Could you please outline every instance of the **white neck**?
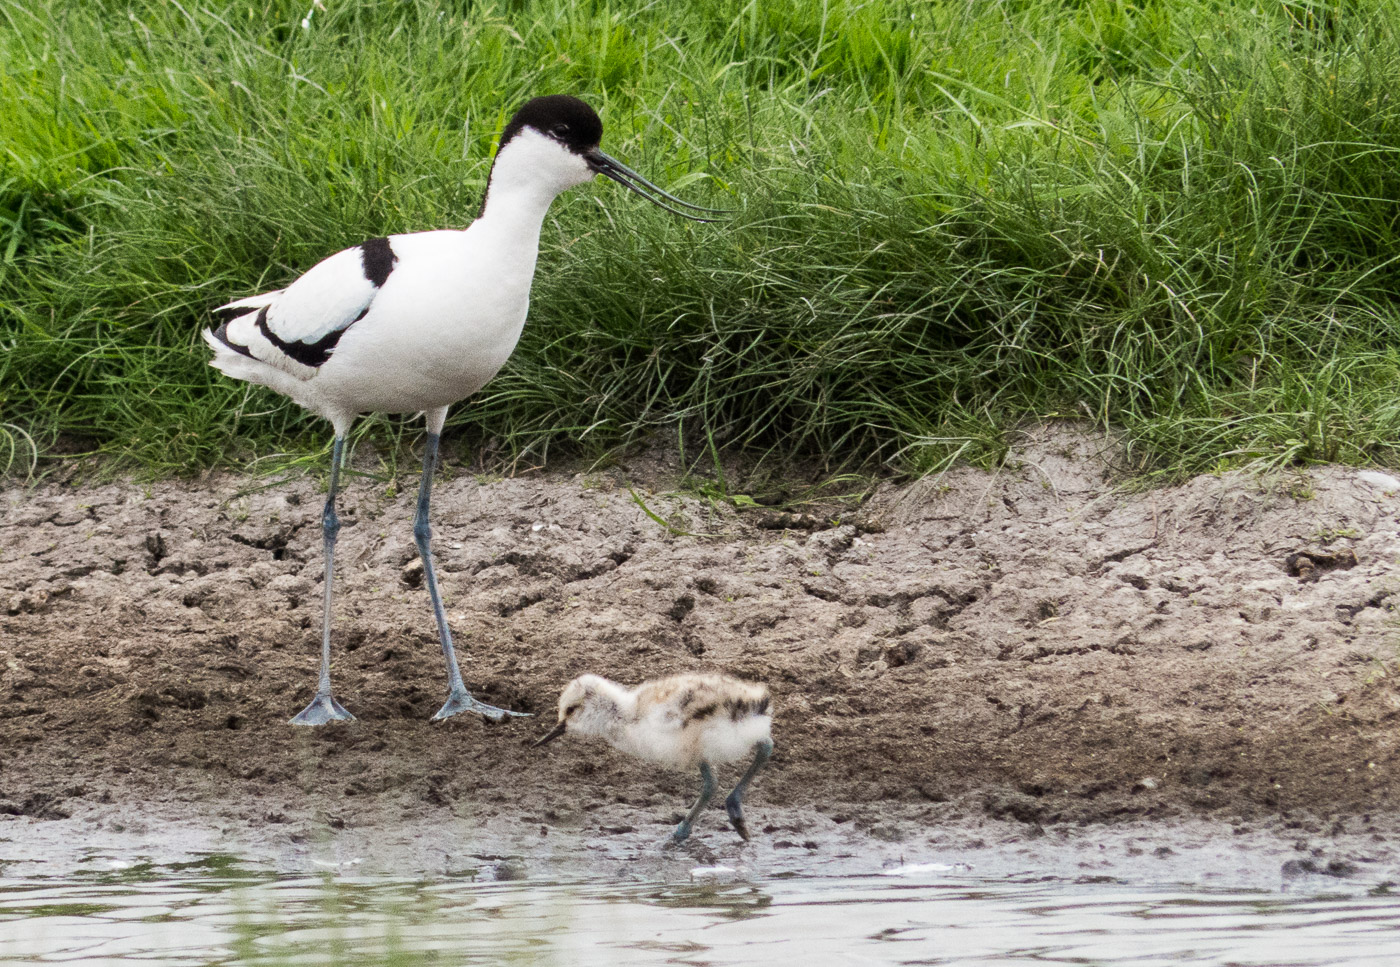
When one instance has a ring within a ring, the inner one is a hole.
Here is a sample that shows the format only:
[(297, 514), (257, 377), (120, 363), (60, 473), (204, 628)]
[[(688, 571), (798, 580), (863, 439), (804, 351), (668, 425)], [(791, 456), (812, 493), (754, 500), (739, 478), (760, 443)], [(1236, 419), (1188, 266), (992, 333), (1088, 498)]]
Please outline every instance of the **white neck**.
[(543, 220), (554, 197), (539, 190), (538, 186), (510, 186), (498, 184), (498, 179), (493, 178), (488, 190), (487, 203), (482, 214), (472, 226), (473, 234), (486, 237), (487, 249), (504, 264), (512, 265), (532, 276), (538, 256), (538, 249)]
[(590, 180), (594, 174), (584, 160), (535, 130), (527, 128), (521, 131), (498, 152), (488, 184), (482, 212), (473, 228), (489, 235), (498, 251), (502, 248), (514, 249), (519, 257), (529, 252), (529, 264), (532, 271), (543, 220), (553, 199), (567, 189)]

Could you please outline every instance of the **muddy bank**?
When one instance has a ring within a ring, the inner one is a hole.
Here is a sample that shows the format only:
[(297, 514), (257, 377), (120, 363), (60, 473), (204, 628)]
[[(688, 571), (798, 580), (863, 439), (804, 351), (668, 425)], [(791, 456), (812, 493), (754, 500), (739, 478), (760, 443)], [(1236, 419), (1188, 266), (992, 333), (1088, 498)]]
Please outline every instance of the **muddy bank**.
[[(435, 551), (468, 686), (484, 700), (549, 716), (562, 683), (586, 670), (626, 680), (709, 667), (768, 682), (776, 696), (778, 753), (752, 791), (754, 824), (772, 841), (805, 841), (762, 817), (797, 811), (885, 843), (991, 821), (1033, 837), (1055, 824), (1172, 817), (1325, 837), (1339, 827), (1366, 836), (1397, 796), (1400, 502), (1381, 475), (1331, 467), (1267, 478), (1227, 475), (1137, 494), (1114, 486), (1105, 440), (1049, 427), (1029, 434), (998, 473), (964, 469), (909, 485), (882, 484), (865, 503), (786, 516), (674, 495), (656, 461), (604, 471), (483, 480), (449, 464), (435, 491)], [(0, 821), (14, 842), (44, 823), (119, 836), (146, 810), (276, 839), (460, 821), (519, 824), (533, 835), (659, 836), (695, 785), (692, 776), (654, 776), (608, 751), (563, 743), (531, 751), (546, 723), (427, 722), (444, 697), (442, 662), (411, 535), (414, 480), (406, 473), (397, 488), (353, 476), (342, 499), (334, 654), (337, 694), (359, 722), (303, 731), (284, 724), (312, 695), (320, 624), (320, 480), (273, 486), (225, 474), (194, 484), (6, 487), (0, 511)], [(730, 835), (716, 810), (698, 830), (714, 846)], [(629, 482), (677, 532), (660, 527), (630, 496)]]

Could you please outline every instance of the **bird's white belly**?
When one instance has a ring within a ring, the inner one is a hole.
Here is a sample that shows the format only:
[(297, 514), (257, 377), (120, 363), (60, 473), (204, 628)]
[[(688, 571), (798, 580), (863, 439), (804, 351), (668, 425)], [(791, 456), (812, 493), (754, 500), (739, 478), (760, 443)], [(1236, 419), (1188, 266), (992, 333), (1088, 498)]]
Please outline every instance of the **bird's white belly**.
[(716, 766), (752, 756), (756, 743), (771, 737), (771, 715), (745, 716), (738, 723), (727, 717), (712, 718), (679, 729), (673, 721), (653, 720), (643, 727), (629, 731), (623, 742), (624, 750), (644, 759), (675, 768), (688, 769), (696, 767), (702, 760)]
[(699, 742), (701, 759), (716, 764), (732, 762), (745, 758), (753, 754), (754, 746), (759, 742), (770, 737), (772, 720), (769, 715), (747, 716), (738, 722), (723, 722), (705, 731)]

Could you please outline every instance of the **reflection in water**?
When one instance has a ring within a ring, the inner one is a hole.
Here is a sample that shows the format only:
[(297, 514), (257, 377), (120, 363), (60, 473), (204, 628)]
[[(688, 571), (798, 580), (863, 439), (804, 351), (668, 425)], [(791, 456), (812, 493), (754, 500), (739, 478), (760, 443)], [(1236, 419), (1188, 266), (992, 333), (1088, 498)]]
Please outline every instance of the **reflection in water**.
[(741, 921), (764, 915), (773, 901), (772, 895), (754, 884), (738, 884), (726, 887), (704, 886), (669, 886), (633, 896), (618, 894), (618, 898), (630, 903), (647, 902), (663, 907), (680, 910), (708, 910), (717, 917), (733, 921)]
[(895, 880), (880, 877), (805, 879), (690, 886), (509, 883), (377, 878), (290, 878), (246, 870), (227, 856), (178, 866), (109, 868), (66, 880), (0, 879), (0, 962), (20, 964), (79, 959), (169, 965), (214, 963), (319, 964), (518, 963), (559, 965), (845, 963), (1045, 965), (1307, 965), (1400, 964), (1400, 908), (1389, 895), (1312, 897), (1131, 888), (1105, 883), (980, 882), (962, 873)]

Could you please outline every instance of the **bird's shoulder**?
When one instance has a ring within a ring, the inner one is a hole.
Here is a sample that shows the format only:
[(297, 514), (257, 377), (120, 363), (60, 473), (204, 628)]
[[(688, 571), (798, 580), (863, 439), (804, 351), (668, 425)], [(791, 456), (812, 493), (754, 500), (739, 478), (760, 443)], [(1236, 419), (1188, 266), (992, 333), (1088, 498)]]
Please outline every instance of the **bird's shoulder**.
[(326, 257), (293, 281), (271, 306), (266, 324), (279, 337), (290, 340), (312, 341), (333, 330), (345, 328), (360, 317), (397, 268), (398, 254), (394, 251), (392, 237), (382, 237), (369, 240)]

